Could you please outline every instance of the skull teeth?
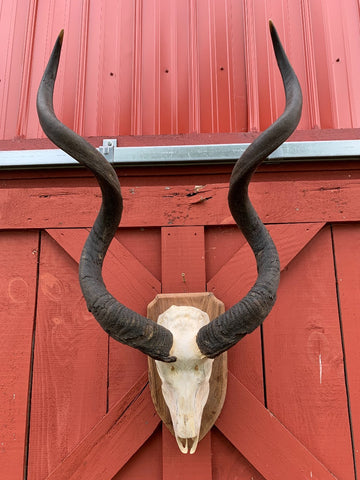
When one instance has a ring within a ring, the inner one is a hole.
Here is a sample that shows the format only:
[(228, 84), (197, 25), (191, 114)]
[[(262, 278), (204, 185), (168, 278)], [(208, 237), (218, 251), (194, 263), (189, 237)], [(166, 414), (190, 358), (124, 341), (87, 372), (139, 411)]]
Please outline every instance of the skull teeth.
[(190, 454), (194, 454), (197, 448), (199, 437), (197, 436), (192, 438), (193, 443), (191, 448), (190, 450)]
[[(176, 436), (177, 443), (181, 452), (185, 454), (188, 453), (188, 438), (184, 439)], [(185, 446), (184, 444), (185, 442)]]
[[(187, 454), (187, 453), (194, 454), (197, 448), (199, 438), (198, 436), (190, 438), (183, 438), (176, 436), (176, 440), (180, 450), (182, 453)], [(192, 444), (189, 452), (189, 447), (192, 442)]]

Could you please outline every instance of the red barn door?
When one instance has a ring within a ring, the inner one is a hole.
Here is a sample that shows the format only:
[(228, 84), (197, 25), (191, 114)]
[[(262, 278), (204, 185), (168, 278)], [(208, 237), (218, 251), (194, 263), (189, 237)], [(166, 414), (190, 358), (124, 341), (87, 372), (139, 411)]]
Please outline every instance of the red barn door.
[[(25, 454), (27, 478), (31, 480), (96, 479), (266, 479), (325, 479), (354, 480), (360, 437), (359, 385), (357, 377), (359, 330), (357, 320), (360, 286), (358, 271), (360, 246), (359, 209), (360, 191), (357, 171), (343, 173), (330, 170), (308, 172), (258, 173), (252, 188), (251, 195), (279, 250), (282, 271), (277, 303), (264, 325), (229, 351), (229, 381), (225, 405), (216, 425), (200, 444), (195, 455), (182, 455), (170, 434), (163, 428), (151, 402), (147, 381), (145, 356), (108, 338), (86, 309), (78, 283), (77, 270), (80, 253), (99, 202), (98, 190), (90, 180), (78, 178), (66, 179), (70, 187), (60, 188), (58, 179), (32, 181), (31, 195), (24, 195), (24, 180), (5, 192), (10, 202), (15, 200), (19, 210), (2, 217), (2, 229), (9, 228), (10, 223), (23, 230), (10, 235), (3, 229), (0, 238), (9, 258), (20, 243), (25, 250), (35, 248), (40, 264), (25, 268), (33, 304), (21, 302), (21, 308), (35, 313), (35, 323), (26, 322), (27, 362), (16, 360), (16, 368), (30, 374), (31, 398), (26, 422), (26, 394), (22, 403), (24, 415), (19, 417), (24, 432), (28, 423), (28, 443), (24, 434), (20, 444)], [(233, 222), (226, 206), (227, 173), (210, 172), (206, 175), (177, 173), (157, 179), (136, 177), (124, 180), (125, 214), (123, 223), (110, 248), (104, 267), (104, 279), (110, 291), (129, 307), (145, 314), (147, 305), (157, 293), (211, 291), (229, 307), (245, 294), (255, 279), (256, 269), (251, 251)], [(25, 278), (19, 259), (18, 278)], [(34, 331), (33, 363), (31, 359), (31, 339)]]

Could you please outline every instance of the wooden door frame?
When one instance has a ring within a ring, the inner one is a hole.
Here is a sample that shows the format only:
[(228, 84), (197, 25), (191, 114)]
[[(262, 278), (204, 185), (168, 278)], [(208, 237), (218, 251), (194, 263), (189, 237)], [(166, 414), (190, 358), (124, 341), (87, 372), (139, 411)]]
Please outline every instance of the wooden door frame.
[[(228, 391), (224, 409), (215, 425), (265, 478), (283, 478), (291, 472), (291, 476), (294, 480), (303, 478), (304, 467), (308, 472), (313, 472), (314, 478), (334, 480), (334, 476), (292, 435), (236, 377), (229, 372)], [(112, 478), (152, 434), (160, 422), (151, 403), (146, 371), (131, 390), (120, 400), (114, 406), (54, 472), (49, 475), (48, 480), (91, 478)], [(163, 291), (184, 288), (183, 275), (185, 269), (190, 285), (203, 289), (206, 275), (198, 273), (196, 266), (204, 270), (203, 256), (200, 248), (189, 249), (188, 245), (192, 245), (195, 236), (199, 245), (203, 244), (203, 227), (165, 227), (163, 235), (167, 237), (171, 232), (171, 249), (163, 251), (163, 263), (167, 273)], [(211, 447), (210, 434), (200, 443), (198, 452), (193, 456), (184, 456), (178, 450), (176, 443), (165, 428), (163, 432), (163, 479), (174, 478), (174, 464), (179, 464), (183, 478), (197, 471), (202, 472), (200, 478), (211, 478)], [(278, 247), (282, 269), (286, 268), (291, 261), (323, 227), (325, 223), (309, 223), (311, 224), (270, 225), (269, 229)], [(87, 230), (52, 229), (47, 231), (78, 263), (83, 242), (87, 235)], [(241, 257), (244, 271), (243, 258), (252, 258), (248, 246), (244, 245), (207, 285), (210, 291), (217, 286), (226, 295), (227, 287), (228, 270)], [(113, 262), (107, 262), (104, 266), (104, 277), (110, 277), (119, 282), (121, 278), (114, 278)], [(188, 255), (183, 264), (184, 256), (178, 251), (174, 255), (174, 248), (177, 244), (187, 249)], [(119, 253), (119, 245), (110, 245), (109, 255), (113, 258)], [(236, 404), (237, 416), (232, 415)], [(191, 272), (195, 274), (196, 278), (191, 278)], [(166, 261), (171, 262), (168, 269)]]
[[(346, 172), (337, 171), (334, 163), (325, 174), (299, 170), (300, 181), (296, 180), (296, 172), (282, 171), (278, 180), (267, 182), (267, 173), (259, 173), (251, 189), (251, 194), (262, 218), (269, 224), (288, 223), (302, 225), (306, 222), (313, 225), (314, 230), (326, 222), (360, 222), (359, 208), (360, 200), (359, 171), (348, 166)], [(4, 205), (0, 228), (16, 230), (45, 229), (76, 260), (79, 256), (83, 241), (87, 234), (87, 227), (92, 224), (99, 201), (99, 191), (90, 179), (85, 186), (60, 187), (57, 180), (55, 185), (32, 185), (31, 174), (29, 178), (9, 186), (5, 183), (0, 192), (0, 203)], [(155, 226), (163, 228), (185, 228), (192, 229), (199, 226), (234, 225), (226, 205), (227, 183), (214, 183), (198, 188), (189, 183), (169, 186), (142, 185), (124, 189), (125, 205), (130, 208), (124, 219), (122, 226), (126, 227)], [(136, 452), (160, 423), (151, 404), (145, 375), (118, 402), (50, 476), (57, 474), (58, 470), (72, 464), (74, 469), (73, 477), (67, 476), (61, 478), (77, 478), (78, 462), (75, 466), (71, 462), (92, 458), (93, 453), (111, 452), (117, 442), (110, 442), (113, 435), (126, 443), (126, 435), (131, 435), (131, 414), (140, 420), (151, 418), (149, 429), (144, 429), (144, 437), (137, 440), (127, 453), (111, 466), (114, 471)], [(252, 411), (259, 411), (259, 417), (270, 429), (275, 428), (288, 443), (288, 433), (280, 423), (272, 417), (256, 397), (248, 396), (248, 391), (230, 375), (228, 399), (242, 397), (245, 406), (249, 401)], [(137, 270), (148, 279), (145, 296), (150, 301), (162, 288), (159, 281), (152, 275), (121, 245), (113, 244), (117, 249), (113, 256), (125, 255), (131, 271)], [(240, 450), (246, 448), (231, 429), (235, 425), (238, 431), (251, 426), (247, 423), (248, 415), (238, 423), (234, 422), (234, 418), (226, 419), (226, 407), (216, 426)], [(138, 289), (130, 289), (124, 284), (130, 307), (136, 308), (136, 294), (144, 292), (144, 285), (139, 285)], [(210, 451), (210, 437), (202, 442), (208, 456)], [(226, 275), (226, 264), (218, 275), (218, 288), (221, 288), (221, 275)], [(154, 204), (162, 214), (153, 216)], [(212, 279), (207, 288), (211, 290), (216, 280)], [(70, 244), (74, 244), (75, 251), (71, 252)], [(71, 242), (68, 235), (75, 235)], [(111, 269), (107, 275), (114, 276)], [(208, 465), (202, 469), (209, 472)]]

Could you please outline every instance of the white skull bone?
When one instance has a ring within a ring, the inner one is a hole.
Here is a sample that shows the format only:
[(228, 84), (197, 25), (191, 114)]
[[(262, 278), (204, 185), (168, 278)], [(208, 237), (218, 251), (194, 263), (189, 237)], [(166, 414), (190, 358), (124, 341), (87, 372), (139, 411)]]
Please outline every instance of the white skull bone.
[(201, 354), (196, 342), (196, 336), (199, 329), (210, 321), (206, 313), (197, 308), (189, 306), (172, 306), (158, 317), (158, 323), (171, 331), (173, 335), (173, 344), (170, 354), (178, 359), (173, 363), (166, 363), (159, 361), (155, 361), (158, 373), (162, 383), (162, 392), (166, 403), (169, 409), (176, 439), (182, 453), (188, 453), (190, 445), (190, 455), (196, 451), (199, 437), (203, 410), (209, 396), (209, 382), (211, 374), (213, 361)]

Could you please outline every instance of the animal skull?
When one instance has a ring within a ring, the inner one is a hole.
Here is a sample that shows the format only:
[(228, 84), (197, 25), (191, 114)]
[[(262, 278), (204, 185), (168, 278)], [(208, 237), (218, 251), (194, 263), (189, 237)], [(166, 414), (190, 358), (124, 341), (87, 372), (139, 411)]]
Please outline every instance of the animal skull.
[(167, 363), (155, 360), (158, 373), (162, 382), (162, 393), (170, 412), (175, 435), (179, 447), (182, 453), (188, 453), (189, 443), (191, 443), (190, 454), (193, 454), (196, 450), (199, 438), (202, 415), (209, 393), (209, 382), (212, 369), (213, 361), (202, 354), (196, 342), (196, 336), (201, 327), (209, 323), (209, 318), (207, 314), (197, 308), (189, 306), (172, 306), (159, 317), (157, 323), (167, 328), (173, 333), (174, 341), (170, 354), (176, 357), (175, 363)]
[[(285, 89), (286, 105), (284, 113), (250, 145), (236, 163), (230, 178), (228, 201), (231, 214), (253, 251), (257, 262), (258, 278), (248, 294), (229, 309), (209, 323), (203, 314), (197, 313), (196, 326), (181, 325), (181, 320), (176, 327), (166, 320), (173, 315), (178, 316), (178, 309), (172, 309), (157, 323), (129, 309), (113, 297), (107, 290), (102, 278), (102, 264), (108, 248), (116, 232), (121, 219), (123, 207), (121, 190), (117, 174), (113, 168), (98, 151), (82, 138), (59, 121), (53, 110), (53, 94), (63, 39), (63, 31), (58, 37), (38, 90), (37, 107), (40, 122), (46, 135), (59, 147), (93, 172), (101, 189), (102, 205), (82, 252), (79, 267), (80, 284), (89, 309), (105, 331), (116, 340), (138, 349), (156, 361), (159, 372), (163, 379), (163, 391), (170, 409), (179, 446), (182, 451), (188, 451), (188, 438), (192, 439), (191, 454), (195, 451), (198, 439), (200, 418), (208, 392), (208, 380), (213, 359), (229, 349), (263, 322), (274, 304), (280, 275), (280, 265), (276, 248), (268, 232), (258, 216), (248, 196), (248, 186), (253, 173), (259, 165), (293, 133), (300, 119), (302, 106), (302, 95), (298, 80), (287, 58), (274, 26), (270, 21), (270, 29), (275, 53)], [(189, 310), (185, 310), (185, 317), (189, 316)]]

